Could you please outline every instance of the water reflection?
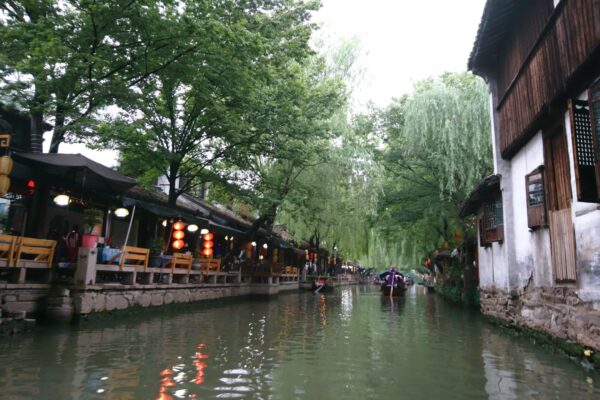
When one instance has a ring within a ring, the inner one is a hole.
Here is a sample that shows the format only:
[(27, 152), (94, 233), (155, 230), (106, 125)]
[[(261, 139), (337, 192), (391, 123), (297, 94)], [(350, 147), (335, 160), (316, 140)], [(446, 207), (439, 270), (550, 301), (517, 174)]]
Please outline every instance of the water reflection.
[(405, 297), (394, 298), (382, 297), (375, 287), (360, 286), (325, 294), (297, 293), (270, 299), (245, 300), (206, 307), (201, 306), (166, 309), (127, 317), (107, 317), (75, 327), (44, 328), (31, 335), (3, 338), (0, 342), (0, 398), (15, 399), (37, 398), (124, 399), (236, 398), (313, 399), (323, 398), (352, 399), (414, 398), (475, 399), (502, 399), (599, 398), (598, 375), (586, 371), (567, 358), (536, 346), (526, 339), (514, 337), (483, 322), (479, 314), (450, 304), (415, 287), (408, 290)]

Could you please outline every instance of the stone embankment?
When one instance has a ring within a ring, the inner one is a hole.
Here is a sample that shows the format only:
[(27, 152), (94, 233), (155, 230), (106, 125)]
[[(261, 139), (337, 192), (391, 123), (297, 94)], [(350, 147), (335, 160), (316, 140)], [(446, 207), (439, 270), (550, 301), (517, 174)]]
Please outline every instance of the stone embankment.
[(481, 309), (484, 314), (491, 317), (506, 321), (513, 325), (526, 327), (535, 331), (540, 331), (560, 340), (579, 344), (600, 353), (600, 302), (584, 302), (579, 298), (575, 289), (567, 287), (543, 288), (529, 286), (517, 292), (511, 293), (496, 289), (481, 289), (480, 294)]
[(147, 308), (179, 303), (187, 303), (233, 297), (253, 295), (275, 295), (281, 292), (293, 290), (298, 290), (299, 285), (298, 281), (271, 283), (251, 283), (247, 282), (218, 284), (176, 284), (166, 285), (162, 284), (136, 285), (107, 284), (101, 285), (71, 285), (67, 287), (60, 287), (43, 284), (7, 284), (0, 286), (0, 309), (9, 315), (42, 315), (48, 319), (53, 320), (68, 321), (74, 317), (96, 313), (124, 310), (133, 307)]

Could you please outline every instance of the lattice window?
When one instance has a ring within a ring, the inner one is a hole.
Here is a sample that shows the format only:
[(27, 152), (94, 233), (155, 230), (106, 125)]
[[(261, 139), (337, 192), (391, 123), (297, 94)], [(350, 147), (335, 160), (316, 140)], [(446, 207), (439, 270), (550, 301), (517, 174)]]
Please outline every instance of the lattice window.
[[(600, 164), (600, 83), (591, 89), (589, 95), (590, 113), (592, 129), (595, 134), (596, 156), (596, 162)], [(600, 166), (597, 164), (597, 174), (600, 174)]]
[[(590, 113), (590, 104), (586, 101), (571, 100), (569, 104), (571, 126), (575, 157), (575, 168), (577, 187), (577, 196), (579, 201), (588, 202), (596, 202), (598, 199), (597, 164), (598, 157), (597, 152), (597, 142), (594, 136), (594, 130)], [(593, 108), (598, 104), (591, 102)]]
[(576, 102), (574, 106), (573, 115), (573, 120), (576, 133), (576, 139), (577, 161), (580, 166), (595, 166), (595, 152), (592, 131), (592, 127), (589, 114), (589, 108), (587, 103)]

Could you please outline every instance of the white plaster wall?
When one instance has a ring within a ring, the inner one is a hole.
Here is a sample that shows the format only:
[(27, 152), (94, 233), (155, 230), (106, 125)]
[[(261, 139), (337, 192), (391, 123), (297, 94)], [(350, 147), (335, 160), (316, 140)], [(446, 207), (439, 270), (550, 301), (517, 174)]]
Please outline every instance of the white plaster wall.
[(527, 286), (533, 276), (533, 283), (537, 286), (545, 286), (552, 285), (552, 275), (549, 233), (546, 227), (532, 232), (528, 227), (527, 206), (527, 192), (525, 180), (525, 176), (544, 163), (543, 154), (543, 140), (541, 130), (511, 159), (511, 175), (506, 178), (511, 180), (512, 193), (511, 204), (504, 204), (505, 209), (509, 207), (512, 209), (512, 219), (511, 223), (513, 240), (508, 242), (514, 246), (514, 265), (510, 265), (511, 275), (511, 286), (518, 288)]
[[(495, 242), (489, 247), (484, 247), (478, 246), (479, 272), (480, 288), (489, 289), (494, 287), (505, 290), (509, 289), (509, 281), (508, 262), (505, 243), (499, 243)], [(505, 195), (510, 195), (510, 191), (504, 191), (504, 177), (510, 175), (510, 162), (501, 158), (499, 152), (500, 145), (497, 130), (498, 123), (494, 100), (491, 89), (490, 91), (490, 110), (494, 174), (499, 174), (502, 176), (501, 181), (501, 186), (503, 201), (503, 205), (505, 202)], [(505, 227), (507, 215), (505, 213), (504, 217)], [(505, 230), (505, 237), (507, 237), (506, 228)], [(488, 83), (493, 86), (493, 82)]]
[[(575, 158), (569, 112), (565, 112), (564, 123), (567, 139), (569, 154), (569, 160), (571, 175), (571, 187), (573, 195), (572, 206), (576, 247), (577, 273), (577, 280), (578, 294), (581, 299), (585, 301), (600, 301), (600, 203), (579, 202), (577, 199), (577, 186), (575, 172)], [(588, 96), (587, 89), (577, 97), (581, 100), (587, 100)]]
[(497, 288), (505, 290), (508, 290), (508, 271), (506, 259), (506, 254), (504, 250), (504, 245), (499, 243), (492, 243), (491, 247), (479, 247), (479, 284), (481, 288), (486, 289)]

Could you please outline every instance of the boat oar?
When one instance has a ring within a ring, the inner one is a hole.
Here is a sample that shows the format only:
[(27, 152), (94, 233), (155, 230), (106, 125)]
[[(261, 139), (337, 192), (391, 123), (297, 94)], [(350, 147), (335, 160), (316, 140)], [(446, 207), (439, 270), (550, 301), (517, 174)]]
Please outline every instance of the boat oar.
[(391, 282), (390, 297), (394, 296), (393, 295), (394, 286), (395, 274), (393, 271), (391, 274)]

